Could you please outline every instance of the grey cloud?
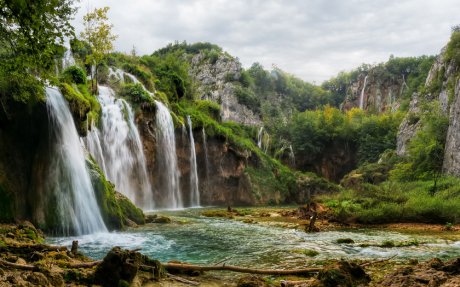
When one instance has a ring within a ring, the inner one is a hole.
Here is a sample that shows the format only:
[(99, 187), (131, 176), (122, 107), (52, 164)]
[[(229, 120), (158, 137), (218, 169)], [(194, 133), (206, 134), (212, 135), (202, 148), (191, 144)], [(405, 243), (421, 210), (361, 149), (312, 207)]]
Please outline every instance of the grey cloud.
[(75, 20), (77, 30), (81, 28), (81, 19), (89, 4), (90, 8), (106, 6), (112, 7), (109, 16), (119, 37), (116, 42), (116, 49), (125, 52), (131, 51), (133, 44), (140, 54), (149, 54), (175, 40), (188, 42), (207, 41), (220, 45), (231, 54), (238, 57), (247, 68), (254, 62), (259, 62), (268, 68), (273, 64), (306, 80), (320, 82), (333, 76), (342, 70), (349, 70), (363, 63), (375, 63), (387, 60), (390, 54), (397, 56), (416, 56), (424, 54), (435, 54), (447, 43), (450, 33), (450, 27), (459, 23), (460, 1), (454, 0), (423, 1), (411, 0), (368, 1), (358, 0), (341, 1), (337, 0), (284, 0), (132, 0), (128, 2), (119, 0), (88, 0), (81, 9)]

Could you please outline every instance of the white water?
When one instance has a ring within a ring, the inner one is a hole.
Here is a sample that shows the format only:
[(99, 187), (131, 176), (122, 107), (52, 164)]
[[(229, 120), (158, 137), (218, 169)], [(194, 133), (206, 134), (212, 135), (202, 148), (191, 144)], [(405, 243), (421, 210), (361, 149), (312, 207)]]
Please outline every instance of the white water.
[(158, 162), (159, 172), (157, 176), (159, 183), (159, 188), (162, 193), (161, 196), (162, 202), (155, 207), (173, 209), (183, 208), (182, 198), (180, 188), (180, 175), (178, 167), (176, 149), (176, 142), (174, 130), (174, 124), (169, 111), (161, 102), (155, 101), (157, 109), (156, 118), (156, 143), (157, 147), (156, 158)]
[(263, 132), (264, 131), (263, 125), (262, 128), (261, 126), (258, 132), (257, 146), (261, 149), (262, 149)]
[(115, 184), (116, 190), (127, 196), (134, 203), (145, 210), (153, 209), (154, 205), (152, 188), (149, 179), (146, 166), (146, 162), (142, 144), (138, 130), (135, 124), (133, 112), (130, 106), (125, 100), (115, 98), (113, 90), (109, 87), (99, 86), (99, 93), (98, 100), (101, 105), (102, 112), (100, 132), (94, 126), (87, 138), (87, 145), (88, 149), (93, 155), (100, 166), (102, 166), (108, 179)]
[(359, 108), (362, 109), (364, 108), (364, 97), (365, 89), (367, 84), (367, 80), (368, 76), (366, 75), (364, 79), (364, 82), (363, 87), (361, 91), (359, 104)]
[(208, 183), (209, 179), (209, 157), (208, 153), (207, 140), (206, 133), (204, 127), (202, 128), (203, 146), (205, 158), (206, 172), (206, 184)]
[(67, 68), (76, 64), (69, 44), (66, 45), (66, 50), (64, 53), (62, 60), (62, 70), (64, 70)]
[(107, 229), (102, 219), (90, 178), (89, 172), (86, 165), (84, 152), (79, 139), (71, 113), (64, 98), (58, 89), (47, 87), (46, 89), (47, 99), (46, 103), (49, 115), (50, 124), (53, 135), (52, 140), (56, 141), (54, 147), (53, 154), (50, 160), (50, 167), (46, 182), (48, 191), (52, 191), (56, 199), (55, 202), (61, 228), (59, 232), (66, 235), (75, 234), (80, 235), (98, 232), (106, 232)]
[(197, 171), (196, 152), (191, 119), (189, 115), (187, 115), (187, 121), (189, 129), (190, 149), (190, 201), (192, 207), (196, 207), (200, 206), (199, 182)]
[(290, 163), (292, 167), (295, 167), (295, 155), (293, 150), (292, 145), (289, 145), (289, 155)]

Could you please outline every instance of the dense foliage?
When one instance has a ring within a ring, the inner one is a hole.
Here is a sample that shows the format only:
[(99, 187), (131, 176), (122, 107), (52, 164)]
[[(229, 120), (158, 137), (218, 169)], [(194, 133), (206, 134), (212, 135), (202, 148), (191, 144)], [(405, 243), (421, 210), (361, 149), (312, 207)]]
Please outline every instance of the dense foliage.
[(35, 101), (43, 97), (42, 80), (53, 78), (55, 57), (63, 52), (61, 45), (66, 37), (73, 35), (73, 28), (70, 23), (74, 10), (72, 0), (53, 1), (47, 0), (28, 1), (12, 0), (0, 0), (0, 98), (4, 110), (6, 113), (5, 102), (12, 98), (22, 102)]

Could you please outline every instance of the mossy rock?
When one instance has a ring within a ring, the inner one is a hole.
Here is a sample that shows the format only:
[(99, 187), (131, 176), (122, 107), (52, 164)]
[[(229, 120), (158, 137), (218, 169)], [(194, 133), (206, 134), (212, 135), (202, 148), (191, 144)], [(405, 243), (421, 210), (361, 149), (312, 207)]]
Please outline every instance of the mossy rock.
[(124, 228), (127, 218), (137, 224), (145, 224), (144, 213), (132, 203), (130, 201), (127, 197), (115, 191), (115, 188), (113, 184), (106, 180), (105, 176), (97, 165), (93, 160), (89, 159), (87, 161), (87, 165), (90, 171), (91, 178), (95, 193), (102, 216), (107, 227), (111, 230)]
[(334, 265), (329, 266), (320, 271), (317, 278), (324, 286), (329, 287), (335, 287), (339, 286), (346, 287), (361, 286), (361, 284), (366, 285), (370, 282), (370, 277), (365, 272), (362, 267), (356, 264), (345, 261), (341, 261)]

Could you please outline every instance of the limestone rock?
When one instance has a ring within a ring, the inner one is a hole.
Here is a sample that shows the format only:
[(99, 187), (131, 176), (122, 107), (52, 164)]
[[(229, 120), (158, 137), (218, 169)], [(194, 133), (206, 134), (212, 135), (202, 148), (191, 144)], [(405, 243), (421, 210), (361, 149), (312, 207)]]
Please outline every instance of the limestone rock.
[(406, 154), (407, 150), (407, 146), (410, 141), (414, 136), (417, 131), (421, 125), (419, 115), (420, 111), (419, 102), (419, 97), (417, 94), (413, 94), (410, 104), (409, 110), (406, 116), (403, 120), (399, 127), (397, 138), (397, 147), (396, 151), (397, 155), (402, 156)]
[(233, 121), (248, 125), (261, 125), (260, 117), (247, 107), (243, 105), (239, 104), (238, 100), (235, 94), (235, 85), (231, 82), (239, 79), (242, 71), (241, 64), (238, 60), (228, 55), (221, 54), (215, 59), (208, 59), (204, 53), (200, 53), (192, 57), (190, 75), (200, 83), (198, 89), (201, 99), (211, 100), (221, 105), (221, 116), (223, 121)]

